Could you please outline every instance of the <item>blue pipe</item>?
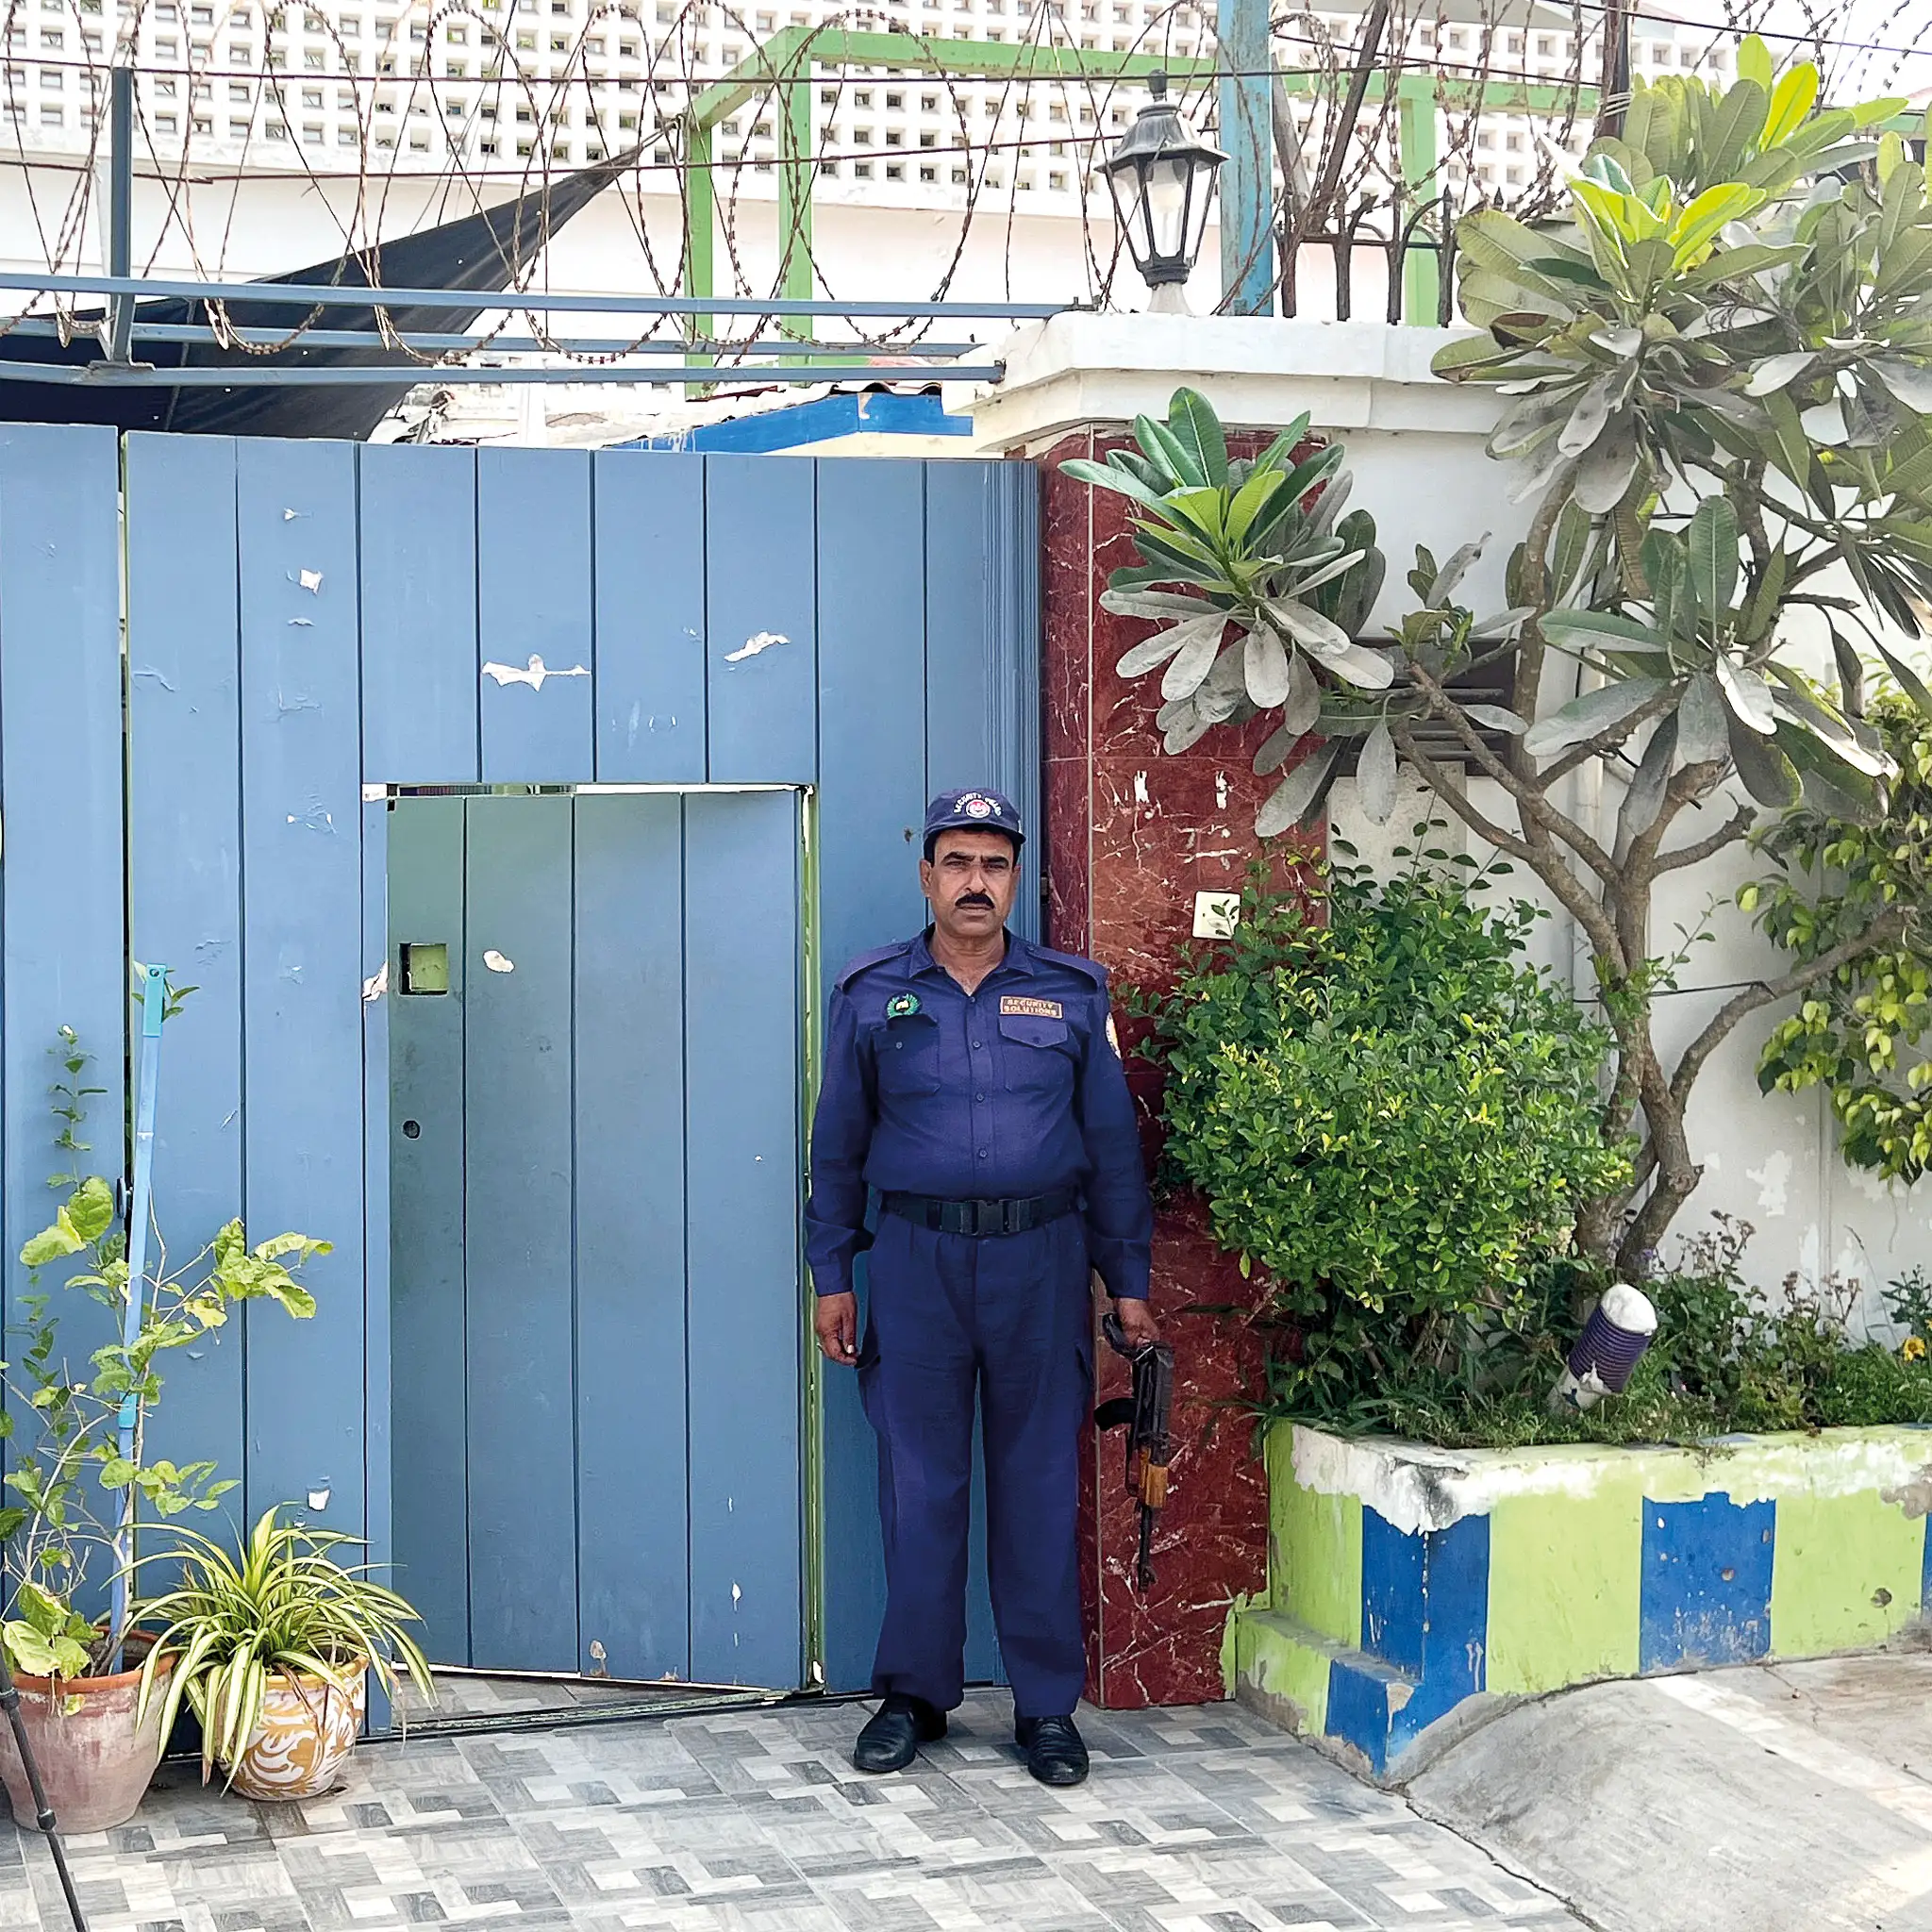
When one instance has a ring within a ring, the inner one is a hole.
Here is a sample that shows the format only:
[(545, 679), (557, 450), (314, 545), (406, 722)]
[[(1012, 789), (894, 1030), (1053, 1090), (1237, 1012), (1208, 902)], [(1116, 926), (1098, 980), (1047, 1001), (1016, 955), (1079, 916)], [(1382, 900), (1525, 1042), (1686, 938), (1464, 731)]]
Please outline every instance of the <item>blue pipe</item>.
[(233, 282), (0, 271), (0, 289), (52, 293), (95, 293), (255, 303), (281, 308), (334, 307), (416, 307), (500, 311), (855, 317), (920, 319), (948, 316), (1020, 320), (1042, 319), (1066, 311), (1070, 303), (829, 301), (780, 298), (566, 292), (538, 290), (483, 291), (416, 290), (272, 282)]
[[(166, 1000), (166, 966), (151, 962), (142, 968), (141, 1054), (138, 1067), (132, 1185), (126, 1249), (127, 1291), (123, 1327), (123, 1348), (131, 1352), (139, 1339), (145, 1312), (148, 1234), (151, 1216), (153, 1143), (162, 1029)], [(110, 1634), (114, 1654), (109, 1670), (119, 1670), (127, 1613), (129, 1577), (125, 1566), (133, 1554), (130, 1541), (111, 1584)], [(140, 1403), (131, 1391), (123, 1399), (117, 1420), (119, 1453), (124, 1461), (133, 1460)], [(131, 1483), (124, 1493), (121, 1522), (124, 1532), (131, 1529), (136, 1490)]]
[(628, 365), (594, 364), (536, 368), (443, 364), (354, 366), (249, 361), (230, 366), (179, 368), (141, 364), (119, 365), (105, 360), (82, 365), (0, 361), (0, 381), (24, 381), (96, 390), (130, 388), (377, 387), (406, 389), (422, 385), (546, 383), (579, 385), (701, 383), (724, 387), (787, 382), (803, 384), (997, 382), (1004, 376), (1004, 364), (789, 363)]

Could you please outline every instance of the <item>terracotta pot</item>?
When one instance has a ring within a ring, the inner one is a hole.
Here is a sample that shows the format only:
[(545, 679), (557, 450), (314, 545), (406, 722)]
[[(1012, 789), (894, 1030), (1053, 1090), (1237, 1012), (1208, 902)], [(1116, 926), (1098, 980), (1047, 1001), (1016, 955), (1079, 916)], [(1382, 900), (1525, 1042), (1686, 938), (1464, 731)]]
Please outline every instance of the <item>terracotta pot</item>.
[(248, 1799), (275, 1802), (313, 1798), (334, 1788), (340, 1770), (360, 1733), (366, 1707), (365, 1667), (355, 1666), (351, 1692), (308, 1674), (277, 1674), (270, 1679), (261, 1717), (234, 1772), (232, 1790)]
[[(165, 1686), (160, 1685), (139, 1732), (135, 1723), (140, 1677), (139, 1669), (108, 1676), (57, 1681), (25, 1674), (16, 1675), (23, 1720), (58, 1826), (64, 1833), (80, 1834), (106, 1830), (126, 1823), (135, 1813), (158, 1764), (164, 1741), (158, 1724)], [(0, 1719), (0, 1775), (11, 1802), (15, 1822), (23, 1828), (33, 1829), (37, 1811), (9, 1724)]]

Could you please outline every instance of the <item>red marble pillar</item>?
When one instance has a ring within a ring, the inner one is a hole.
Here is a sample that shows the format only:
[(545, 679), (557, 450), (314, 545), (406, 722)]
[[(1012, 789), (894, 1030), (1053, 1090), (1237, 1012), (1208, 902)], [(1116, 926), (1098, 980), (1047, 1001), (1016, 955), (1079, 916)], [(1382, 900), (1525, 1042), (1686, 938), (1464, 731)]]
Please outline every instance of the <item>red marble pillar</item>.
[[(1095, 958), (1109, 969), (1151, 1169), (1158, 1149), (1159, 1070), (1131, 1052), (1142, 1027), (1120, 1009), (1124, 989), (1164, 990), (1173, 983), (1179, 947), (1191, 938), (1197, 891), (1238, 891), (1259, 848), (1252, 828), (1257, 807), (1279, 778), (1254, 776), (1251, 758), (1270, 727), (1258, 719), (1241, 733), (1218, 727), (1182, 757), (1164, 756), (1152, 720), (1159, 705), (1157, 677), (1131, 685), (1114, 675), (1114, 661), (1151, 626), (1102, 611), (1099, 600), (1110, 570), (1133, 559), (1127, 501), (1062, 476), (1058, 465), (1070, 457), (1101, 457), (1120, 437), (1090, 428), (1073, 433), (1043, 457), (1044, 844), (1049, 943)], [(1158, 1198), (1152, 1301), (1176, 1354), (1175, 1455), (1156, 1543), (1156, 1588), (1143, 1602), (1132, 1589), (1136, 1511), (1124, 1491), (1120, 1436), (1089, 1435), (1081, 1533), (1091, 1697), (1106, 1708), (1205, 1702), (1223, 1696), (1220, 1646), (1232, 1598), (1264, 1585), (1267, 1496), (1246, 1404), (1260, 1385), (1260, 1339), (1242, 1317), (1260, 1295), (1210, 1239), (1200, 1202)], [(1101, 1396), (1124, 1392), (1125, 1367), (1102, 1349)]]

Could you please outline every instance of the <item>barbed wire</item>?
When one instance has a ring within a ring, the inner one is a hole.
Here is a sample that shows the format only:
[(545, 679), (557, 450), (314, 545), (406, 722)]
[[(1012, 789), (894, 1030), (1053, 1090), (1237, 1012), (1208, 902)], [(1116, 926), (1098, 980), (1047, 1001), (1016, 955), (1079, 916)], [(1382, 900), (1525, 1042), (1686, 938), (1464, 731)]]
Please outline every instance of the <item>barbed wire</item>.
[[(1331, 252), (1341, 309), (1355, 250), (1381, 250), (1398, 277), (1404, 239), (1433, 247), (1456, 208), (1492, 202), (1532, 219), (1557, 203), (1560, 151), (1579, 151), (1591, 128), (1607, 21), (1677, 42), (1680, 65), (1720, 80), (1724, 46), (1750, 30), (1821, 58), (1904, 60), (1915, 51), (1883, 39), (1911, 0), (1898, 0), (1873, 36), (1835, 32), (1844, 19), (1802, 0), (1806, 33), (1767, 25), (1772, 0), (1740, 0), (1716, 20), (1622, 9), (1607, 0), (1485, 0), (1457, 8), (1395, 0), (1374, 49), (1362, 16), (1278, 9), (1269, 33), (1290, 57), (1257, 71), (1223, 61), (1213, 22), (1195, 0), (1142, 5), (1084, 0), (1008, 14), (993, 0), (967, 25), (999, 43), (1004, 73), (959, 74), (942, 65), (958, 38), (913, 27), (874, 4), (790, 18), (794, 40), (776, 42), (776, 12), (748, 15), (728, 0), (596, 0), (573, 21), (562, 0), (408, 0), (365, 33), (362, 8), (311, 0), (39, 0), (40, 46), (27, 47), (28, 0), (0, 6), (0, 163), (21, 177), (31, 244), (53, 274), (96, 261), (111, 66), (135, 67), (137, 174), (160, 198), (142, 197), (140, 273), (172, 266), (207, 280), (273, 273), (335, 254), (380, 286), (383, 250), (422, 227), (528, 198), (536, 222), (499, 224), (504, 285), (530, 306), (500, 310), (469, 351), (410, 349), (378, 309), (386, 342), (428, 369), (474, 356), (524, 318), (532, 338), (563, 361), (608, 362), (651, 342), (693, 338), (690, 318), (652, 317), (619, 349), (585, 352), (551, 333), (540, 302), (559, 263), (551, 202), (566, 178), (601, 171), (598, 205), (620, 209), (634, 258), (621, 259), (604, 222), (597, 286), (666, 293), (700, 287), (710, 260), (716, 296), (771, 300), (804, 284), (827, 302), (847, 301), (868, 267), (845, 220), (853, 207), (919, 218), (925, 252), (895, 260), (898, 298), (944, 301), (974, 262), (974, 295), (1021, 296), (1113, 303), (1124, 260), (1121, 237), (1098, 166), (1145, 95), (1145, 81), (1081, 67), (1082, 56), (1174, 62), (1176, 100), (1209, 138), (1250, 145), (1275, 173), (1274, 285), (1286, 310), (1303, 298), (1304, 254)], [(258, 221), (276, 180), (298, 188), (320, 240), (290, 262), (238, 248), (238, 224)], [(1405, 152), (1402, 81), (1417, 73), (1440, 82), (1433, 157)], [(691, 104), (727, 75), (744, 98), (713, 130), (708, 166), (694, 153)], [(819, 331), (878, 352), (918, 342), (935, 324), (908, 321)], [(215, 333), (237, 351), (267, 356), (325, 322), (316, 307), (272, 344), (246, 341), (214, 304)], [(904, 40), (906, 61), (856, 60), (834, 36), (849, 28)], [(742, 318), (704, 344), (724, 369), (738, 367), (764, 319)], [(1241, 110), (1254, 125), (1220, 126), (1221, 81), (1234, 79)], [(38, 297), (22, 308), (85, 329), (72, 303)], [(1351, 90), (1366, 52), (1381, 85)], [(0, 232), (0, 254), (27, 255), (27, 241)], [(55, 138), (27, 140), (34, 108)]]

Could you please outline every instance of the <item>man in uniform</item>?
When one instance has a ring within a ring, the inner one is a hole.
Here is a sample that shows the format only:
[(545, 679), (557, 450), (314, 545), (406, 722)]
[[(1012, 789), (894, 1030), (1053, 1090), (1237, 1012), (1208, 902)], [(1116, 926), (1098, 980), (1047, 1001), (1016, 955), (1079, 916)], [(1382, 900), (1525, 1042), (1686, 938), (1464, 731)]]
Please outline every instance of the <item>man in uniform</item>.
[[(855, 1765), (879, 1774), (905, 1768), (962, 1699), (969, 1501), (975, 1394), (983, 1420), (991, 1605), (1015, 1706), (1015, 1732), (1034, 1776), (1050, 1785), (1079, 1783), (1089, 1759), (1072, 1716), (1086, 1678), (1075, 1543), (1077, 1436), (1092, 1399), (1091, 1272), (1098, 1271), (1131, 1341), (1158, 1339), (1147, 1301), (1152, 1216), (1132, 1108), (1100, 965), (1029, 943), (1005, 928), (1020, 882), (1023, 829), (1013, 806), (996, 791), (947, 792), (927, 808), (920, 878), (933, 922), (922, 935), (850, 961), (831, 995), (824, 1074), (814, 1124), (807, 1249), (817, 1291), (815, 1332), (828, 1360), (857, 1367), (864, 1407), (876, 1435), (888, 1598), (872, 1682), (882, 1702), (857, 1740)], [(861, 1343), (853, 1288), (853, 1261), (869, 1247), (870, 1308)], [(879, 1197), (875, 1234), (867, 1231), (871, 1194)]]

